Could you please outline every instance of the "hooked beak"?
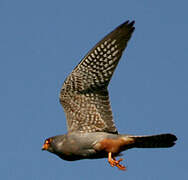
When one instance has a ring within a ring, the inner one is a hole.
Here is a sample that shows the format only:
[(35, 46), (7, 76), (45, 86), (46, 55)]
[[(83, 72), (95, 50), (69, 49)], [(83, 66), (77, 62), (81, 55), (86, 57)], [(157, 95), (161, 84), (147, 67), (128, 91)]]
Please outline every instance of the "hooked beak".
[(42, 148), (42, 150), (48, 150), (49, 146), (50, 145), (45, 143)]

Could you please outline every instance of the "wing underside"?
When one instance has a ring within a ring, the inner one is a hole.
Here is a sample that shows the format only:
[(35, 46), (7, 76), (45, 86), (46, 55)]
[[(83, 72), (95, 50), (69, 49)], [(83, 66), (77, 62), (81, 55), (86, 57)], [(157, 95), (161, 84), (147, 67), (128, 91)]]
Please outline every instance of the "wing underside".
[(117, 130), (115, 126), (114, 122), (107, 89), (108, 85), (121, 56), (133, 31), (134, 31), (133, 22), (129, 23), (128, 21), (118, 27), (99, 42), (83, 59), (75, 68), (71, 74), (67, 78), (64, 83), (60, 93), (60, 102), (64, 109), (66, 115), (67, 121), (68, 131), (98, 132), (102, 131), (104, 132), (117, 133)]

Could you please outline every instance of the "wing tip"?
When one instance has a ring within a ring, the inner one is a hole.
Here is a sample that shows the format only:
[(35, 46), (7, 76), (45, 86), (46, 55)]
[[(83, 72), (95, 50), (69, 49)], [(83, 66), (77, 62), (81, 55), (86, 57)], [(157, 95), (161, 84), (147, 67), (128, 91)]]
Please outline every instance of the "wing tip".
[(124, 26), (124, 25), (135, 28), (134, 26), (135, 22), (135, 20), (129, 21), (131, 20), (128, 20), (126, 21), (119, 26)]
[(133, 32), (135, 29), (134, 25), (135, 23), (134, 19), (133, 21), (126, 20), (128, 21), (126, 21), (120, 25), (119, 26), (117, 29), (123, 30), (128, 28), (128, 32), (130, 33), (134, 33)]

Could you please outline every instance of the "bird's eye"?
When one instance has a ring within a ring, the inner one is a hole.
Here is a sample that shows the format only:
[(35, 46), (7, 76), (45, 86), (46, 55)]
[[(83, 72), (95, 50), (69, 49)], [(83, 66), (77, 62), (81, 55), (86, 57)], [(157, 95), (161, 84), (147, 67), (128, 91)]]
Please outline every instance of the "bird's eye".
[(50, 144), (52, 140), (51, 138), (50, 138), (46, 140), (45, 143), (46, 144)]

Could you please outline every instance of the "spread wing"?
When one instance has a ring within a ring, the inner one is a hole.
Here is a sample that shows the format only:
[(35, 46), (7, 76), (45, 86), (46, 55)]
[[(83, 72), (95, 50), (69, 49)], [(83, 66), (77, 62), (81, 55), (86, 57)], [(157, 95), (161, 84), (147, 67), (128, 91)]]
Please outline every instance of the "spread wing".
[(133, 26), (134, 22), (129, 23), (128, 20), (105, 37), (87, 54), (75, 68), (71, 74), (67, 78), (64, 83), (60, 93), (60, 102), (64, 109), (66, 115), (67, 121), (68, 131), (95, 132), (103, 132), (118, 133), (114, 123), (109, 98), (107, 87), (113, 74), (116, 67), (120, 59), (129, 39), (134, 30)]

